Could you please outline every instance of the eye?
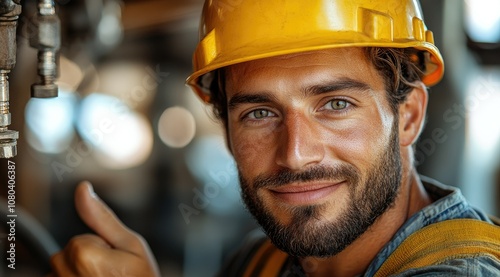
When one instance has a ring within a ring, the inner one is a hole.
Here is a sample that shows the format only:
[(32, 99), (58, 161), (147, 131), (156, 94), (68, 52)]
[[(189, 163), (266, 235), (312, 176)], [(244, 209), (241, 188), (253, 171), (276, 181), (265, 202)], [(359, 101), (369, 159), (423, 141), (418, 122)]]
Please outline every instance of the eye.
[(324, 108), (332, 110), (343, 110), (347, 108), (350, 104), (348, 101), (340, 99), (336, 99), (329, 101), (324, 107)]
[(272, 117), (276, 115), (272, 112), (268, 110), (262, 109), (257, 109), (259, 110), (255, 110), (249, 113), (248, 113), (247, 117), (250, 119), (263, 119), (268, 117)]

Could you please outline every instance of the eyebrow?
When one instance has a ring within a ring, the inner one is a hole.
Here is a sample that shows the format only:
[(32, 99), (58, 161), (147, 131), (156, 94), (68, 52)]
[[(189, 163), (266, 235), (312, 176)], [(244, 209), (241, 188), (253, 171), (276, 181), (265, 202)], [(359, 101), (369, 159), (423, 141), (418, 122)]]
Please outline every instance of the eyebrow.
[(304, 96), (311, 96), (320, 95), (326, 93), (345, 90), (366, 91), (370, 90), (371, 88), (369, 85), (363, 82), (344, 77), (338, 80), (331, 82), (327, 82), (323, 84), (315, 85), (309, 87), (303, 88)]
[[(370, 90), (371, 87), (367, 84), (363, 82), (354, 80), (349, 78), (341, 78), (341, 79), (317, 85), (309, 86), (302, 89), (305, 97), (310, 96), (320, 95), (326, 93), (345, 90), (352, 90), (361, 92)], [(239, 92), (229, 100), (228, 107), (229, 110), (233, 110), (237, 108), (240, 104), (254, 104), (274, 102), (276, 98), (272, 93), (268, 92), (264, 92), (248, 94), (241, 92)]]
[(229, 110), (233, 110), (242, 104), (257, 103), (267, 103), (271, 102), (276, 98), (270, 94), (272, 93), (266, 92), (262, 92), (264, 93), (252, 94), (248, 94), (238, 93), (229, 100), (228, 107)]

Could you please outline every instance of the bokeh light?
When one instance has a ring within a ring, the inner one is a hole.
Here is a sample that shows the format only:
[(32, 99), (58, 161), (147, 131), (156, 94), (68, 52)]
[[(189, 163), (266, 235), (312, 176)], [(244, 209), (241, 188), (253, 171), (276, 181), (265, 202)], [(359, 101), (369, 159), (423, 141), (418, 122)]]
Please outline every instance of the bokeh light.
[(84, 139), (94, 151), (93, 153), (99, 163), (108, 168), (113, 169), (124, 169), (140, 165), (149, 157), (153, 146), (153, 140), (152, 129), (149, 123), (145, 117), (133, 111), (120, 100), (114, 97), (101, 94), (95, 93), (86, 97), (82, 102), (77, 123), (78, 130)]
[(162, 114), (159, 120), (158, 125), (158, 133), (162, 141), (168, 146), (174, 148), (180, 148), (184, 147), (190, 143), (194, 136), (196, 132), (196, 125), (195, 120), (193, 116), (189, 111), (184, 108), (180, 107), (173, 107), (165, 110)]
[(500, 124), (492, 124), (492, 119), (500, 119), (500, 94), (500, 71), (492, 73), (484, 72), (480, 75), (475, 77), (470, 84), (466, 101), (468, 109), (469, 131), (471, 142), (481, 151), (481, 155), (488, 155), (495, 152), (500, 143)]
[(500, 42), (500, 0), (466, 0), (465, 10), (466, 16), (466, 28), (471, 39), (477, 42), (490, 43), (496, 43)]
[(29, 145), (36, 150), (43, 153), (52, 154), (60, 153), (68, 148), (75, 134), (73, 126), (74, 118), (74, 112), (76, 108), (77, 98), (75, 94), (64, 91), (60, 88), (59, 93), (59, 97), (55, 98), (42, 99), (36, 98), (31, 98), (26, 105), (25, 112), (27, 134), (26, 138)]

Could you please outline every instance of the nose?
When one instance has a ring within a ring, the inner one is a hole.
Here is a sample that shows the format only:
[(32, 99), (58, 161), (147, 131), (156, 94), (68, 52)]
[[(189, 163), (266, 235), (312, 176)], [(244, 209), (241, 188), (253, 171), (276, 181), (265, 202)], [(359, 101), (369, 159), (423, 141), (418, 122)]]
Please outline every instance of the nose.
[(288, 117), (283, 121), (279, 136), (280, 141), (277, 152), (276, 163), (280, 166), (288, 168), (294, 171), (299, 171), (309, 166), (320, 163), (323, 159), (325, 154), (324, 145), (321, 139), (319, 128), (315, 127), (315, 123), (305, 115), (297, 114)]

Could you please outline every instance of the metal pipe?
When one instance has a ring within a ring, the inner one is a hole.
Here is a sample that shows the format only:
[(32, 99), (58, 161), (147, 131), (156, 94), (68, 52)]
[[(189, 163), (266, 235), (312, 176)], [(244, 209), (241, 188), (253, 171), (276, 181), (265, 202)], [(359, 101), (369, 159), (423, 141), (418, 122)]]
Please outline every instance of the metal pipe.
[[(22, 8), (20, 4), (20, 0), (0, 0), (0, 158), (11, 158), (17, 155), (17, 140), (19, 136), (17, 131), (9, 130), (8, 127), (11, 123), (11, 115), (9, 109), (9, 88), (8, 75), (15, 65), (16, 61), (16, 32), (18, 20)], [(32, 97), (45, 98), (58, 96), (58, 88), (55, 83), (58, 74), (57, 65), (57, 53), (60, 47), (61, 42), (60, 31), (60, 22), (55, 12), (55, 5), (53, 0), (39, 0), (35, 20), (35, 30), (34, 35), (30, 37), (30, 45), (38, 50), (38, 69), (39, 81), (31, 86), (31, 93)]]
[(16, 32), (18, 19), (21, 12), (21, 8), (20, 1), (2, 0), (0, 2), (0, 158), (11, 158), (17, 155), (17, 140), (19, 136), (18, 132), (13, 130), (9, 130), (8, 127), (11, 123), (11, 114), (9, 108), (10, 104), (9, 102), (10, 96), (8, 75), (15, 66), (16, 60), (16, 51), (17, 47), (16, 42)]
[(38, 10), (35, 19), (35, 35), (30, 38), (30, 43), (31, 47), (38, 49), (38, 69), (39, 81), (31, 86), (31, 97), (43, 98), (58, 97), (58, 87), (55, 83), (58, 74), (57, 63), (57, 53), (60, 48), (61, 41), (60, 32), (60, 22), (58, 17), (55, 12), (55, 5), (53, 0), (38, 0)]

